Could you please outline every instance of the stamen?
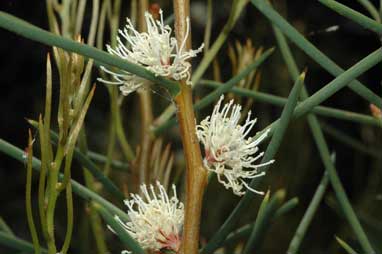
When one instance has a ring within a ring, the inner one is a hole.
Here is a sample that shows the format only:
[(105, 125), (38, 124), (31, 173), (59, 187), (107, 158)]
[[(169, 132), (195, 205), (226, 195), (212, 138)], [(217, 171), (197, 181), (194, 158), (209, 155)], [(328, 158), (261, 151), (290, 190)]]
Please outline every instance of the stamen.
[[(192, 85), (190, 71), (191, 65), (187, 60), (195, 56), (203, 50), (203, 44), (196, 50), (192, 50), (184, 51), (185, 46), (190, 32), (190, 20), (187, 16), (186, 23), (186, 33), (179, 49), (176, 39), (171, 36), (172, 30), (168, 25), (164, 25), (163, 18), (163, 11), (159, 9), (160, 20), (155, 20), (151, 14), (146, 11), (145, 18), (147, 28), (147, 32), (139, 33), (133, 26), (131, 20), (127, 18), (127, 23), (123, 29), (119, 29), (117, 39), (117, 47), (112, 48), (108, 45), (106, 46), (107, 50), (110, 54), (115, 55), (127, 61), (137, 64), (150, 71), (156, 76), (168, 77), (177, 80), (185, 79), (187, 84)], [(119, 84), (124, 86), (119, 89), (126, 95), (138, 89), (143, 85), (144, 79), (125, 71), (121, 74), (108, 70), (104, 67), (101, 69), (111, 76), (112, 80), (108, 81), (103, 79), (97, 79), (106, 84)]]
[(224, 97), (222, 95), (214, 108), (212, 115), (204, 119), (196, 128), (196, 133), (198, 138), (204, 146), (205, 150), (205, 155), (204, 162), (206, 169), (218, 175), (218, 181), (224, 185), (224, 187), (233, 189), (233, 193), (240, 196), (244, 194), (246, 189), (255, 193), (262, 194), (262, 192), (255, 190), (249, 186), (245, 180), (263, 176), (265, 172), (258, 173), (258, 169), (273, 163), (273, 160), (258, 164), (254, 163), (262, 157), (264, 153), (256, 154), (259, 149), (257, 145), (267, 137), (269, 129), (255, 139), (252, 137), (247, 138), (257, 119), (250, 119), (252, 113), (248, 113), (245, 124), (242, 126), (238, 124), (241, 117), (241, 105), (235, 103), (231, 100), (221, 108)]

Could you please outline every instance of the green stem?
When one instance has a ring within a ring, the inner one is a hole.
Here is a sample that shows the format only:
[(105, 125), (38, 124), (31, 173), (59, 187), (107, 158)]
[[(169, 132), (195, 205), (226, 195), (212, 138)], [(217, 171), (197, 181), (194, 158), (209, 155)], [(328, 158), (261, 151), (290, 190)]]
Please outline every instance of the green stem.
[[(367, 70), (375, 65), (382, 60), (382, 55), (379, 49), (368, 56), (346, 71), (320, 90), (297, 106), (293, 113), (293, 117), (299, 117), (308, 113), (314, 107), (318, 105), (328, 98), (351, 81)], [(210, 253), (214, 250), (219, 247), (219, 243), (223, 241), (225, 237), (231, 230), (237, 219), (237, 215), (241, 213), (246, 207), (251, 199), (251, 197), (245, 195), (215, 235), (202, 251), (202, 253)], [(280, 119), (278, 119), (265, 129), (271, 129), (270, 135), (272, 135), (272, 131), (276, 130), (280, 124)], [(260, 6), (269, 8), (268, 3)], [(267, 153), (264, 156), (265, 159), (267, 157)], [(260, 132), (255, 138), (261, 134)], [(278, 14), (272, 10), (274, 13)]]
[[(101, 222), (100, 217), (95, 207), (95, 202), (90, 202), (89, 210), (90, 216), (90, 223), (92, 228), (93, 234), (97, 247), (99, 253), (108, 253), (107, 245), (106, 244), (104, 231)], [(85, 186), (91, 190), (96, 192), (95, 184), (95, 180), (89, 171), (84, 166), (83, 170), (85, 182)], [(85, 129), (83, 129), (80, 134), (79, 139), (79, 145), (81, 153), (87, 153), (88, 149), (86, 139)], [(123, 199), (123, 194), (122, 197)]]
[(131, 161), (135, 159), (135, 156), (133, 151), (130, 145), (127, 140), (123, 126), (121, 115), (120, 107), (118, 105), (118, 91), (115, 89), (111, 89), (111, 94), (112, 92), (111, 98), (112, 108), (111, 108), (113, 120), (117, 136), (123, 152), (127, 161)]
[(90, 206), (90, 212), (89, 210), (90, 216), (90, 220), (93, 233), (93, 237), (94, 237), (98, 252), (101, 253), (109, 253), (106, 241), (105, 231), (105, 227), (98, 212), (95, 207), (95, 203), (91, 203)]
[[(299, 104), (296, 108), (293, 114), (293, 117), (296, 118), (300, 117), (310, 112), (313, 108), (317, 106), (327, 99), (335, 93), (344, 87), (350, 82), (355, 79), (360, 75), (368, 70), (377, 64), (382, 60), (382, 56), (381, 49), (378, 49), (363, 59), (333, 80), (326, 85), (314, 94)], [(175, 120), (172, 120), (167, 122), (163, 125), (154, 130), (155, 134), (159, 133), (176, 123)], [(274, 128), (279, 124), (279, 120), (277, 120), (271, 124), (266, 129), (270, 128), (272, 133)], [(200, 103), (204, 103), (201, 100)], [(259, 133), (260, 136), (263, 133)], [(229, 86), (228, 90), (231, 88)], [(381, 101), (382, 104), (382, 98)]]
[[(250, 224), (247, 224), (234, 231), (229, 234), (222, 244), (222, 246), (230, 244), (240, 239), (247, 237), (252, 231), (254, 224), (254, 223)], [(275, 219), (283, 215), (288, 212), (292, 209), (296, 207), (298, 203), (298, 197), (297, 199), (296, 197), (291, 199), (285, 203), (279, 208), (278, 208), (274, 214), (273, 218)]]
[(64, 241), (64, 243), (60, 252), (62, 254), (66, 254), (70, 246), (73, 230), (74, 219), (73, 212), (73, 204), (72, 191), (71, 184), (70, 182), (66, 185), (66, 189), (67, 217), (67, 229)]
[(332, 10), (345, 17), (346, 17), (362, 26), (363, 27), (372, 31), (380, 35), (382, 32), (382, 25), (378, 22), (344, 5), (333, 0), (319, 0), (320, 3), (326, 6)]
[[(297, 102), (299, 92), (302, 87), (303, 81), (305, 76), (304, 72), (296, 81), (290, 94), (287, 105), (285, 106), (277, 125), (274, 129), (274, 134), (266, 150), (262, 159), (262, 163), (269, 161), (274, 158), (280, 145), (285, 133), (287, 127), (291, 119), (293, 114), (293, 110)], [(209, 243), (202, 249), (201, 253), (205, 254), (210, 253), (217, 249), (227, 236), (232, 230), (239, 219), (241, 214), (245, 211), (251, 202), (255, 195), (251, 192), (247, 192), (240, 201), (223, 224), (211, 239)], [(259, 182), (254, 178), (250, 184), (250, 187), (254, 188)], [(263, 172), (267, 170), (268, 166), (262, 167)], [(249, 246), (252, 246), (251, 242)]]
[(208, 0), (207, 3), (207, 21), (205, 26), (204, 37), (204, 54), (206, 55), (208, 51), (210, 43), (211, 32), (212, 22), (212, 10), (213, 12), (212, 4), (212, 0)]
[(365, 253), (372, 254), (376, 254), (372, 247), (352, 207), (344, 189), (333, 164), (330, 159), (330, 154), (323, 134), (317, 119), (310, 115), (308, 117), (308, 121), (317, 146), (325, 167), (328, 172), (330, 180), (336, 195), (339, 203), (345, 215), (345, 216), (353, 230), (359, 241)]
[[(116, 140), (116, 136), (115, 125), (111, 122), (110, 121), (109, 126), (107, 148), (106, 156), (105, 156), (88, 151), (87, 155), (88, 155), (89, 159), (93, 159), (93, 161), (104, 163), (103, 169), (103, 173), (107, 176), (109, 175), (111, 168), (112, 167), (120, 169), (119, 167), (114, 165), (121, 165), (125, 164), (119, 161), (115, 161), (112, 159), (115, 149)], [(127, 171), (126, 169), (128, 168), (128, 164), (126, 164), (126, 168), (121, 168), (125, 171)]]
[(110, 166), (116, 169), (124, 171), (128, 171), (129, 167), (129, 164), (119, 160), (115, 160), (111, 159), (109, 155), (106, 156), (99, 153), (94, 152), (89, 150), (87, 155), (93, 162), (100, 163), (107, 163), (109, 159), (110, 161)]
[(120, 224), (116, 219), (116, 217), (114, 216), (108, 211), (102, 207), (98, 207), (98, 210), (106, 222), (113, 230), (124, 244), (134, 253), (141, 254), (145, 254), (144, 250), (139, 246), (133, 238), (131, 238), (127, 232)]
[[(85, 200), (89, 201), (93, 201), (108, 209), (112, 213), (117, 215), (125, 221), (128, 221), (129, 219), (126, 213), (93, 191), (90, 190), (84, 186), (73, 180), (71, 180), (72, 188), (73, 186), (73, 191)], [(23, 157), (25, 151), (11, 144), (0, 138), (0, 151), (17, 160), (24, 164), (25, 160)], [(33, 156), (32, 165), (34, 170), (40, 171), (41, 165), (41, 161)], [(58, 176), (61, 181), (63, 178), (63, 174), (59, 174)]]
[(57, 188), (58, 193), (59, 193), (65, 189), (71, 178), (71, 167), (73, 155), (74, 150), (72, 149), (70, 149), (66, 155), (65, 158), (64, 174), (64, 178), (62, 182)]
[[(262, 159), (262, 163), (266, 162), (273, 159), (280, 145), (290, 121), (300, 93), (302, 87), (304, 82), (305, 74), (304, 72), (296, 81), (291, 91), (286, 104), (282, 112), (280, 119), (280, 123), (274, 133), (271, 141)], [(267, 209), (261, 217), (256, 220), (253, 230), (245, 247), (243, 253), (247, 254), (253, 251), (254, 246), (258, 244), (260, 237), (261, 233), (259, 232), (263, 231), (264, 223), (266, 224), (270, 217), (275, 211), (275, 204), (273, 204), (271, 199), (271, 201), (269, 204), (269, 211), (267, 207)], [(285, 195), (285, 192), (277, 192), (274, 199), (278, 199), (281, 202)], [(259, 182), (253, 179), (250, 186), (253, 187)], [(264, 167), (263, 171), (266, 171), (268, 167)], [(259, 214), (260, 217), (260, 211)]]
[[(232, 0), (232, 6), (231, 10), (230, 15), (227, 22), (210, 48), (206, 47), (205, 52), (203, 58), (194, 72), (191, 81), (194, 87), (197, 84), (214, 59), (228, 37), (229, 33), (233, 28), (242, 10), (245, 6), (247, 4), (247, 0)], [(171, 116), (173, 116), (176, 111), (174, 106), (170, 105), (170, 106), (166, 108), (163, 112), (155, 121), (155, 125), (162, 125), (166, 122), (170, 121)]]
[(293, 254), (297, 253), (298, 250), (302, 241), (311, 222), (323, 198), (329, 182), (329, 179), (327, 173), (325, 172), (308, 207), (302, 219), (299, 224), (295, 233), (291, 241), (288, 249), (287, 254)]
[[(313, 115), (308, 115), (308, 122), (310, 127), (326, 170), (340, 205), (350, 225), (354, 231), (365, 253), (373, 254), (375, 253), (371, 246), (363, 229), (356, 216), (338, 176), (335, 168), (330, 158), (330, 153), (317, 118)], [(277, 39), (279, 44), (282, 49), (284, 59), (285, 59), (290, 73), (293, 79), (297, 79), (298, 68), (291, 53), (289, 46), (287, 44), (285, 39), (278, 29), (274, 29), (275, 33), (279, 33)], [(308, 96), (306, 89), (303, 89), (301, 96), (302, 99), (306, 99)], [(352, 69), (353, 67), (340, 76), (342, 76)]]
[(281, 190), (276, 192), (270, 200), (265, 206), (263, 210), (259, 210), (258, 215), (255, 222), (248, 240), (247, 244), (246, 244), (242, 253), (245, 254), (254, 253), (254, 247), (256, 247), (256, 252), (260, 252), (260, 244), (262, 243), (265, 236), (265, 231), (268, 229), (272, 219), (274, 218), (275, 213), (280, 206), (283, 201), (285, 197), (285, 190)]
[(200, 110), (211, 104), (223, 94), (229, 91), (234, 86), (246, 77), (267, 60), (274, 51), (274, 47), (264, 52), (260, 57), (256, 59), (250, 64), (241, 72), (222, 85), (206, 96), (202, 97), (204, 98), (200, 100), (194, 105), (195, 110)]
[(358, 1), (370, 14), (373, 18), (373, 19), (379, 23), (381, 23), (381, 19), (378, 11), (376, 7), (368, 0), (358, 0)]
[(6, 233), (12, 236), (15, 236), (12, 230), (11, 229), (4, 220), (0, 215), (0, 233), (1, 231)]
[(74, 28), (74, 34), (81, 34), (83, 22), (83, 20), (86, 4), (87, 1), (85, 0), (80, 0), (77, 9), (76, 20)]
[(275, 218), (277, 218), (287, 213), (291, 210), (295, 208), (298, 204), (299, 203), (299, 199), (296, 197), (294, 197), (286, 202), (277, 210), (275, 214)]
[[(77, 182), (71, 179), (71, 184), (75, 193), (85, 200), (89, 201), (93, 201), (108, 210), (113, 214), (117, 215), (124, 221), (128, 221), (129, 219), (126, 213), (125, 213), (117, 207), (94, 192), (94, 191), (90, 190)], [(0, 140), (0, 151), (21, 162), (24, 161), (23, 157), (24, 151), (1, 139)], [(33, 158), (32, 163), (33, 169), (39, 171), (41, 166), (41, 161), (36, 158)], [(63, 180), (63, 174), (59, 174), (59, 179)]]
[[(382, 60), (382, 55), (380, 51), (382, 49), (377, 49), (379, 50), (375, 51), (350, 68), (342, 74), (315, 93), (301, 102), (296, 108), (294, 113), (294, 117), (300, 117), (308, 113), (316, 106), (317, 106), (327, 99), (351, 81), (375, 65)], [(274, 128), (278, 123), (278, 119), (270, 126)]]
[(359, 254), (353, 249), (352, 248), (352, 247), (344, 241), (338, 237), (337, 236), (335, 237), (337, 241), (341, 246), (348, 254)]
[[(31, 253), (35, 251), (34, 245), (24, 240), (6, 233), (0, 231), (0, 244), (16, 250), (25, 251), (23, 252)], [(46, 249), (42, 248), (40, 253), (47, 254), (48, 252)]]
[(59, 194), (57, 190), (59, 170), (64, 156), (64, 149), (60, 144), (57, 150), (55, 161), (52, 164), (48, 177), (48, 203), (46, 213), (46, 222), (48, 238), (47, 241), (49, 254), (57, 254), (56, 244), (55, 246), (54, 224), (55, 210), (57, 199)]
[[(264, 52), (260, 57), (256, 59), (241, 72), (213, 91), (194, 104), (194, 110), (200, 110), (207, 106), (211, 104), (218, 98), (223, 94), (229, 91), (235, 85), (248, 75), (255, 69), (258, 67), (273, 53), (274, 49), (272, 48)], [(175, 118), (173, 118), (159, 126), (153, 129), (154, 135), (158, 135), (169, 128), (169, 127), (173, 126), (176, 122)]]
[(93, 0), (92, 3), (92, 15), (90, 27), (89, 31), (87, 44), (93, 46), (95, 41), (95, 37), (97, 29), (98, 20), (99, 16), (99, 0)]
[(31, 235), (34, 248), (34, 253), (37, 254), (41, 253), (39, 241), (34, 221), (33, 217), (32, 206), (31, 196), (32, 188), (32, 169), (33, 147), (33, 143), (30, 129), (29, 132), (29, 138), (27, 156), (27, 161), (28, 159), (27, 166), (26, 188), (26, 211), (28, 224)]
[[(107, 190), (112, 194), (121, 200), (125, 199), (123, 194), (113, 182), (106, 176), (104, 174), (101, 169), (96, 166), (80, 149), (76, 148), (73, 151), (73, 155), (74, 157), (81, 165), (89, 170), (95, 178), (103, 184), (106, 190)], [(58, 134), (53, 131), (50, 131), (50, 136), (53, 142), (58, 145)], [(70, 177), (70, 171), (64, 171), (68, 173), (67, 174), (63, 181), (67, 180), (69, 183)], [(32, 120), (28, 120), (28, 121), (32, 126), (37, 127), (36, 122)], [(70, 168), (71, 163), (68, 163), (64, 165), (66, 167), (67, 164)], [(71, 157), (71, 153), (69, 153), (67, 157)]]
[(382, 157), (382, 151), (379, 149), (375, 147), (368, 147), (368, 146), (353, 138), (352, 136), (348, 135), (341, 131), (327, 124), (321, 123), (321, 127), (324, 132), (341, 142), (350, 147), (356, 150), (376, 158), (381, 159)]
[[(286, 36), (309, 56), (314, 60), (323, 68), (331, 74), (336, 77), (343, 73), (345, 71), (335, 63), (319, 50), (292, 26), (279, 14), (274, 10), (267, 1), (261, 0), (251, 0), (252, 4), (270, 20), (274, 26), (277, 26)], [(348, 85), (353, 91), (361, 96), (370, 102), (376, 105), (380, 108), (382, 108), (382, 99), (358, 81), (354, 80), (357, 76), (348, 80), (348, 82), (343, 85)], [(382, 54), (380, 49), (379, 49), (373, 53), (381, 56)], [(380, 59), (376, 62), (378, 62), (382, 59)]]
[[(222, 246), (230, 244), (238, 240), (247, 237), (252, 231), (254, 223), (250, 224), (247, 224), (234, 231), (229, 234), (222, 244)], [(279, 208), (278, 208), (274, 214), (273, 218), (275, 219), (283, 215), (291, 210), (297, 206), (298, 202), (298, 197), (297, 199), (296, 197), (291, 199), (285, 203)]]
[[(108, 253), (108, 251), (105, 239), (105, 233), (104, 228), (102, 225), (102, 223), (94, 202), (90, 202), (89, 207), (89, 217), (93, 235), (97, 248), (98, 252), (101, 253)], [(85, 169), (84, 174), (85, 184), (89, 189), (94, 191), (94, 179), (92, 175)]]
[(209, 50), (205, 54), (202, 60), (193, 74), (192, 78), (192, 82), (194, 85), (198, 83), (200, 79), (210, 65), (212, 61), (215, 57), (226, 40), (230, 32), (233, 28), (243, 8), (245, 7), (247, 0), (233, 0), (230, 15), (227, 22)]
[[(310, 111), (319, 115), (334, 118), (353, 122), (361, 124), (365, 124), (380, 127), (382, 127), (382, 123), (377, 119), (371, 116), (366, 115), (344, 110), (337, 109), (324, 106), (316, 106)], [(261, 102), (265, 102), (276, 106), (283, 107), (286, 103), (288, 99), (278, 96), (264, 93), (257, 91), (236, 87), (232, 87), (230, 91), (236, 95), (246, 97), (253, 98)], [(214, 81), (208, 80), (203, 80), (199, 83), (209, 87), (215, 88), (215, 89), (222, 85), (222, 83)]]
[(48, 239), (48, 233), (46, 215), (46, 206), (47, 204), (45, 198), (46, 186), (46, 182), (47, 174), (49, 166), (49, 162), (52, 160), (50, 156), (51, 150), (50, 151), (51, 146), (47, 145), (47, 141), (46, 130), (49, 124), (44, 125), (40, 115), (38, 126), (39, 133), (40, 137), (41, 157), (41, 169), (39, 178), (38, 195), (38, 200), (39, 212), (42, 230), (44, 235), (45, 239)]

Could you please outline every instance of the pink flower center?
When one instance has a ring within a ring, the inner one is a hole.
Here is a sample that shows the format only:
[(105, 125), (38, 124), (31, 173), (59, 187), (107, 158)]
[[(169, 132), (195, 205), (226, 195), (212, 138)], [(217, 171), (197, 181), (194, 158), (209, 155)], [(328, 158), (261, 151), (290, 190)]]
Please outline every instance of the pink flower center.
[(164, 240), (160, 239), (157, 239), (157, 240), (162, 246), (161, 250), (157, 253), (167, 253), (168, 251), (172, 251), (177, 254), (180, 248), (181, 240), (178, 234), (170, 233), (172, 234), (166, 235), (160, 228), (159, 230), (160, 234), (163, 236)]
[(161, 57), (160, 61), (161, 65), (167, 67), (169, 66), (171, 61), (170, 58), (166, 59), (162, 59)]
[(216, 157), (211, 153), (210, 150), (205, 150), (205, 157), (208, 163), (224, 162), (223, 161), (225, 160), (219, 160), (216, 158), (217, 156), (218, 157), (225, 152), (226, 152), (226, 149), (224, 148), (218, 148), (216, 152)]

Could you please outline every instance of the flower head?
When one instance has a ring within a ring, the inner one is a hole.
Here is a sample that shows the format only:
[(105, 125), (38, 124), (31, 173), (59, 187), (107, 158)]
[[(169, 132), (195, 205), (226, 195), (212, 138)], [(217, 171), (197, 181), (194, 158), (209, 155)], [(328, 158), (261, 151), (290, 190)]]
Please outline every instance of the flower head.
[[(155, 20), (152, 15), (146, 12), (145, 17), (147, 28), (147, 32), (138, 32), (133, 26), (131, 21), (127, 17), (127, 23), (123, 30), (119, 29), (119, 36), (117, 36), (117, 46), (114, 50), (110, 45), (107, 45), (107, 49), (110, 54), (115, 55), (123, 59), (141, 66), (152, 72), (157, 76), (169, 77), (175, 80), (186, 79), (187, 84), (191, 84), (190, 77), (190, 71), (191, 65), (187, 60), (195, 56), (202, 51), (203, 44), (196, 50), (185, 51), (185, 45), (190, 31), (190, 21), (187, 17), (187, 27), (186, 35), (179, 48), (176, 38), (171, 36), (172, 30), (168, 25), (164, 25), (163, 18), (163, 12), (159, 9), (160, 20)], [(107, 84), (122, 85), (120, 89), (124, 95), (131, 93), (144, 85), (145, 80), (131, 73), (124, 71), (114, 72), (102, 66), (101, 69), (113, 77), (112, 81), (101, 79), (98, 80)]]
[(128, 208), (128, 215), (131, 221), (124, 222), (116, 216), (116, 218), (130, 235), (145, 249), (156, 251), (170, 250), (176, 252), (179, 250), (181, 238), (181, 232), (183, 224), (184, 214), (184, 208), (183, 203), (178, 200), (175, 185), (172, 186), (173, 192), (173, 196), (169, 198), (163, 186), (158, 181), (156, 184), (159, 192), (156, 192), (154, 186), (150, 185), (148, 189), (145, 184), (141, 185), (141, 190), (143, 197), (136, 194), (131, 194), (131, 200), (124, 200)]
[(270, 164), (274, 160), (260, 164), (255, 163), (258, 159), (262, 157), (264, 153), (256, 154), (259, 149), (257, 146), (267, 137), (268, 130), (256, 139), (252, 137), (247, 137), (257, 120), (255, 119), (250, 120), (251, 112), (249, 112), (244, 125), (239, 125), (241, 106), (238, 104), (234, 105), (232, 100), (221, 109), (221, 104), (224, 96), (221, 96), (213, 111), (212, 115), (207, 117), (198, 125), (196, 131), (198, 138), (204, 146), (205, 150), (205, 154), (204, 163), (207, 170), (217, 173), (218, 181), (224, 185), (227, 189), (232, 188), (234, 194), (239, 195), (245, 194), (245, 188), (251, 191), (260, 194), (264, 193), (252, 189), (245, 181), (245, 179), (251, 179), (265, 175), (265, 172), (258, 172), (258, 168)]

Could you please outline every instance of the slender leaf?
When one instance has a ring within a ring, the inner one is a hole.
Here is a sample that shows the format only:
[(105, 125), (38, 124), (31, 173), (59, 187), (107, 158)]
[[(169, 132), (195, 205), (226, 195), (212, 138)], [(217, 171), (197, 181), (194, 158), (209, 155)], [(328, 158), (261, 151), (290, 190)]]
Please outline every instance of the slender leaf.
[[(18, 250), (23, 251), (27, 253), (32, 253), (34, 252), (34, 248), (32, 244), (28, 242), (17, 237), (11, 235), (4, 232), (0, 231), (0, 244), (6, 246), (15, 250)], [(49, 252), (45, 249), (41, 248), (41, 253), (47, 253)]]
[(324, 132), (331, 136), (335, 139), (352, 148), (358, 151), (374, 157), (379, 159), (382, 158), (382, 152), (380, 148), (367, 146), (351, 136), (346, 134), (343, 132), (327, 124), (321, 123), (321, 127)]
[(376, 21), (380, 23), (381, 19), (378, 11), (374, 5), (368, 0), (358, 0), (359, 3), (364, 6), (364, 7)]
[(193, 75), (192, 80), (193, 84), (197, 84), (198, 82), (213, 60), (226, 40), (230, 32), (233, 28), (236, 22), (239, 17), (241, 12), (247, 3), (247, 0), (233, 0), (230, 15), (226, 23), (211, 47), (205, 54), (202, 60), (195, 71)]
[(109, 211), (102, 207), (97, 207), (100, 213), (106, 222), (113, 230), (123, 243), (128, 247), (130, 251), (135, 254), (145, 254), (144, 250), (140, 247), (140, 246), (127, 232), (120, 223), (116, 220), (116, 216), (111, 214)]
[[(262, 162), (265, 162), (273, 159), (280, 145), (285, 132), (293, 113), (293, 111), (297, 102), (298, 96), (302, 87), (303, 81), (305, 77), (305, 73), (303, 73), (295, 83), (289, 97), (288, 102), (285, 107), (279, 120), (279, 124), (275, 128), (274, 134), (271, 141), (266, 150), (263, 157)], [(247, 208), (254, 196), (253, 192), (247, 192), (243, 197), (235, 208), (231, 213), (224, 223), (215, 234), (207, 245), (202, 249), (201, 253), (205, 254), (210, 253), (217, 249), (231, 231), (237, 222), (240, 216), (239, 215)], [(259, 182), (254, 178), (250, 185), (253, 188)], [(267, 167), (263, 167), (263, 170), (266, 171)]]
[(298, 204), (299, 203), (299, 199), (296, 197), (294, 197), (286, 202), (277, 210), (275, 214), (275, 218), (277, 218), (287, 213), (291, 210), (295, 208)]
[(253, 253), (255, 245), (256, 247), (256, 251), (259, 252), (262, 243), (265, 236), (265, 232), (269, 227), (277, 209), (283, 201), (285, 197), (285, 190), (280, 190), (275, 193), (270, 200), (266, 205), (263, 211), (259, 212), (252, 230), (247, 243), (243, 251), (244, 254)]
[(352, 248), (352, 247), (340, 238), (336, 236), (337, 237), (335, 237), (337, 241), (341, 246), (348, 254), (359, 254), (353, 249)]
[(36, 228), (34, 221), (32, 207), (32, 170), (33, 148), (33, 144), (34, 142), (32, 138), (32, 134), (30, 128), (29, 130), (27, 153), (27, 166), (26, 187), (26, 197), (25, 202), (27, 218), (28, 225), (30, 233), (31, 233), (32, 241), (34, 248), (34, 253), (36, 254), (40, 254), (41, 250), (38, 236)]
[[(106, 190), (116, 197), (121, 200), (125, 199), (124, 195), (114, 183), (106, 176), (104, 174), (100, 168), (96, 165), (85, 155), (78, 148), (74, 148), (73, 156), (84, 168), (88, 169), (91, 174), (99, 181), (103, 184)], [(59, 139), (58, 134), (53, 131), (50, 131), (50, 136), (52, 140), (55, 144), (57, 144)], [(28, 124), (29, 122), (33, 127), (37, 128), (37, 124), (36, 122), (32, 120), (28, 120)]]
[(172, 96), (176, 96), (180, 90), (177, 82), (175, 82), (162, 77), (157, 77), (151, 72), (142, 67), (107, 53), (94, 47), (79, 43), (44, 30), (25, 21), (7, 13), (0, 11), (0, 27), (32, 40), (40, 42), (47, 45), (54, 46), (91, 58), (105, 65), (119, 68), (120, 69), (137, 75), (153, 82), (167, 88)]
[(325, 172), (322, 178), (308, 207), (302, 219), (299, 224), (295, 233), (291, 241), (288, 249), (287, 254), (292, 254), (297, 253), (298, 250), (304, 237), (309, 226), (322, 200), (326, 191), (329, 181), (329, 179), (327, 173)]
[(378, 34), (382, 34), (382, 25), (376, 21), (344, 5), (333, 0), (320, 0), (318, 1), (332, 10), (342, 15), (359, 24), (365, 28), (370, 30)]
[[(315, 93), (309, 97), (304, 97), (305, 100), (297, 106), (294, 112), (293, 117), (297, 118), (302, 116), (310, 112), (313, 108), (321, 103), (347, 84), (349, 81), (354, 79), (362, 73), (376, 64), (382, 59), (382, 55), (379, 49), (368, 56), (340, 75), (328, 84)], [(272, 132), (280, 122), (277, 120), (267, 127), (267, 129), (270, 128)]]
[[(279, 14), (274, 10), (267, 1), (263, 0), (251, 0), (252, 4), (271, 21), (273, 25), (277, 26), (286, 36), (302, 50), (322, 67), (335, 77), (339, 76), (339, 75), (345, 71), (341, 68), (318, 49), (302, 35), (292, 26)], [(372, 103), (376, 105), (380, 108), (382, 108), (382, 99), (358, 81), (354, 80), (358, 75), (352, 79), (348, 80), (346, 84), (355, 92)], [(374, 65), (381, 61), (382, 51), (379, 49), (373, 53), (379, 55), (378, 59)]]
[[(328, 173), (331, 184), (335, 192), (340, 205), (344, 212), (345, 216), (356, 235), (365, 253), (373, 254), (375, 253), (362, 227), (357, 218), (351, 205), (333, 164), (330, 158), (329, 150), (317, 118), (313, 115), (308, 115), (308, 123), (311, 129), (315, 141), (322, 159), (325, 169)], [(282, 50), (283, 56), (293, 79), (297, 78), (298, 69), (289, 47), (284, 37), (276, 27), (274, 30), (280, 47)], [(308, 96), (307, 92), (304, 88), (301, 94), (302, 99), (306, 99)], [(342, 75), (336, 78), (336, 79), (351, 71), (354, 66)]]
[[(280, 123), (275, 131), (271, 141), (263, 157), (262, 162), (266, 162), (272, 159), (275, 155), (280, 145), (290, 121), (293, 114), (294, 109), (297, 104), (297, 101), (302, 87), (304, 82), (305, 74), (304, 72), (296, 81), (289, 96), (280, 118)], [(258, 222), (256, 221), (255, 225), (247, 243), (244, 249), (244, 253), (248, 254), (252, 251), (255, 245), (257, 245), (260, 238), (260, 232), (264, 230), (263, 227), (262, 221)], [(269, 210), (267, 217), (261, 218), (266, 221), (270, 220), (271, 212), (275, 212), (275, 208)], [(251, 183), (251, 187), (257, 184), (259, 181), (254, 179)], [(263, 169), (264, 171), (267, 169)], [(285, 193), (282, 194), (285, 195)]]
[(11, 229), (0, 215), (0, 231), (2, 231), (13, 236), (15, 236), (12, 230)]
[[(319, 90), (310, 97), (303, 101), (296, 109), (296, 116), (304, 115), (310, 111), (313, 107), (318, 105), (335, 93), (345, 86), (360, 75), (377, 64), (382, 60), (382, 53), (381, 49), (378, 49), (341, 74), (335, 78), (335, 79)], [(378, 102), (381, 103), (382, 99)]]
[[(119, 216), (122, 219), (126, 221), (128, 220), (127, 214), (117, 207), (96, 193), (90, 190), (74, 180), (71, 180), (72, 187), (74, 192), (82, 198), (88, 201), (93, 201), (108, 209), (112, 213)], [(24, 151), (21, 149), (9, 143), (2, 139), (0, 139), (0, 151), (17, 160), (21, 162), (25, 162), (24, 155)], [(40, 171), (41, 161), (33, 156), (32, 162), (32, 166), (34, 170)], [(63, 174), (59, 174), (59, 179), (62, 180), (63, 178)]]
[[(379, 120), (371, 116), (350, 111), (343, 110), (324, 106), (316, 106), (310, 111), (316, 114), (322, 116), (344, 120), (361, 124), (365, 124), (380, 127), (382, 127), (382, 122)], [(230, 91), (236, 95), (255, 99), (260, 102), (264, 102), (273, 105), (277, 106), (282, 107), (286, 104), (287, 98), (252, 90), (236, 87), (232, 87)], [(200, 83), (208, 87), (217, 88), (223, 84), (215, 81), (207, 80), (202, 80)]]
[[(89, 158), (95, 162), (100, 163), (106, 163), (108, 159), (106, 156), (92, 151), (88, 151), (87, 155)], [(128, 171), (129, 167), (129, 164), (119, 160), (111, 160), (111, 165), (113, 168), (125, 171)], [(83, 156), (85, 156), (84, 154)]]
[(312, 131), (314, 138), (325, 167), (328, 172), (330, 180), (336, 195), (338, 202), (344, 213), (346, 218), (348, 221), (358, 239), (365, 253), (374, 254), (375, 252), (372, 247), (367, 237), (365, 232), (360, 223), (353, 209), (344, 189), (333, 164), (330, 159), (329, 151), (323, 134), (317, 119), (312, 117), (313, 116), (308, 116), (308, 122)]
[[(211, 104), (218, 98), (223, 94), (227, 92), (235, 85), (252, 72), (256, 68), (258, 67), (273, 53), (274, 49), (272, 48), (264, 52), (260, 57), (256, 59), (241, 72), (237, 75), (232, 78), (219, 87), (199, 101), (193, 105), (195, 110), (200, 110), (207, 106)], [(172, 118), (163, 124), (153, 129), (154, 135), (158, 135), (176, 123), (176, 119)]]
[(94, 93), (96, 86), (94, 86), (89, 93), (87, 98), (84, 104), (75, 124), (71, 130), (68, 139), (67, 143), (65, 147), (65, 154), (74, 149), (79, 134), (82, 128), (83, 123), (87, 112), (94, 94)]
[[(222, 244), (222, 246), (225, 245), (231, 244), (238, 240), (248, 236), (252, 231), (254, 223), (250, 223), (252, 224), (247, 224), (234, 231), (229, 234)], [(292, 209), (296, 207), (298, 203), (298, 198), (292, 198), (286, 202), (279, 208), (278, 208), (274, 214), (273, 218), (275, 219), (283, 215), (288, 212)]]

